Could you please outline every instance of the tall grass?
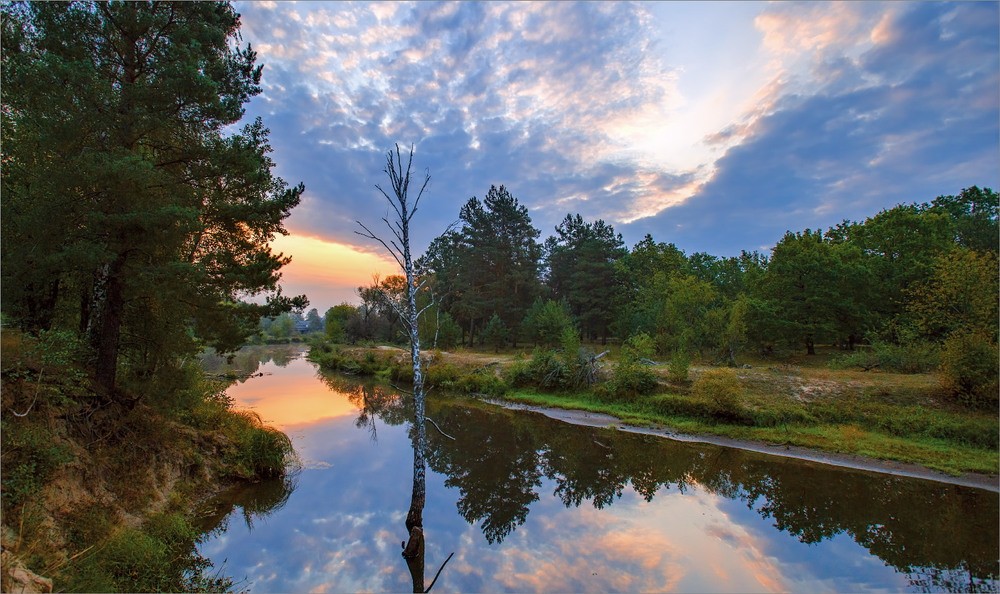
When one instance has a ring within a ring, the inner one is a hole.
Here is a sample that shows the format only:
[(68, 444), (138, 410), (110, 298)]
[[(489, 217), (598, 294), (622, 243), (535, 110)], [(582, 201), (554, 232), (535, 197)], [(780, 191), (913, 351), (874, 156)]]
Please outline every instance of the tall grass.
[(284, 475), (288, 466), (297, 462), (291, 439), (284, 433), (272, 427), (264, 425), (258, 413), (248, 410), (232, 410), (224, 426), (225, 433), (231, 440), (231, 446), (225, 460), (227, 470), (233, 475), (242, 479), (260, 480)]

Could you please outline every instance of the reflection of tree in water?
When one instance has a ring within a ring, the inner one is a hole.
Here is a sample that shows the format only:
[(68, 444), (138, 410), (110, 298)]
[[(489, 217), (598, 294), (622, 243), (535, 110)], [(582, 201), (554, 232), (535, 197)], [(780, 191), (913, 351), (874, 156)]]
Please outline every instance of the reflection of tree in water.
[(428, 463), (433, 470), (447, 476), (445, 486), (458, 488), (461, 494), (458, 504), (459, 513), (473, 525), (482, 519), (482, 530), (488, 542), (499, 543), (526, 519), (531, 504), (540, 498), (535, 490), (540, 484), (541, 472), (534, 434), (526, 428), (507, 421), (497, 422), (496, 415), (482, 409), (461, 407), (437, 407), (432, 400), (429, 404), (431, 415), (454, 436), (455, 440), (444, 438), (438, 433), (431, 432), (428, 450)]
[(214, 350), (208, 349), (199, 358), (203, 369), (208, 373), (217, 374), (224, 374), (231, 373), (243, 378), (239, 381), (244, 381), (247, 377), (257, 373), (261, 365), (272, 361), (279, 367), (285, 367), (293, 360), (299, 357), (304, 347), (297, 345), (253, 345), (244, 347), (235, 353), (225, 356), (217, 354)]
[[(433, 470), (447, 477), (445, 485), (459, 489), (458, 511), (469, 523), (480, 523), (487, 542), (499, 543), (526, 520), (531, 504), (538, 500), (542, 475), (556, 483), (554, 494), (569, 508), (587, 501), (599, 509), (615, 503), (628, 485), (649, 502), (661, 489), (699, 489), (744, 503), (779, 529), (810, 545), (843, 533), (899, 571), (910, 574), (914, 587), (953, 591), (996, 589), (1000, 551), (1000, 513), (997, 494), (958, 486), (849, 470), (707, 445), (692, 445), (611, 430), (573, 426), (536, 415), (504, 411), (480, 403), (440, 399), (428, 401), (429, 413), (454, 441), (432, 429), (428, 433), (428, 462)], [(368, 411), (393, 425), (407, 421), (407, 413), (388, 395), (382, 408)], [(368, 392), (367, 401), (382, 402), (380, 394)]]
[(284, 507), (297, 485), (297, 473), (288, 473), (283, 477), (252, 483), (241, 483), (219, 494), (202, 504), (197, 515), (196, 526), (204, 535), (219, 534), (225, 532), (228, 528), (230, 519), (238, 507), (249, 530), (253, 530), (254, 522), (274, 513)]
[(359, 414), (354, 424), (360, 429), (367, 429), (373, 441), (377, 439), (377, 430), (375, 420), (378, 418), (391, 425), (399, 425), (407, 421), (412, 415), (412, 407), (407, 407), (404, 401), (397, 392), (389, 389), (382, 384), (373, 381), (361, 383), (330, 374), (318, 372), (318, 377), (333, 391), (344, 394), (353, 405), (359, 408)]
[(998, 586), (996, 582), (974, 577), (967, 567), (963, 566), (958, 569), (931, 567), (920, 567), (907, 571), (909, 584), (914, 591), (927, 593), (936, 592), (998, 592)]

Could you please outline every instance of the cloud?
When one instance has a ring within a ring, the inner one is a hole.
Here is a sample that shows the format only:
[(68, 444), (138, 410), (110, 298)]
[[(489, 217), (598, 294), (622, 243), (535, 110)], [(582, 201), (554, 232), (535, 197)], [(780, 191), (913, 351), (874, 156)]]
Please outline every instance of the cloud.
[(280, 173), (291, 182), (304, 181), (312, 201), (296, 210), (288, 224), (295, 231), (357, 245), (354, 220), (374, 221), (385, 212), (372, 185), (381, 182), (384, 152), (398, 142), (404, 147), (415, 144), (418, 171), (429, 170), (433, 178), (416, 242), (425, 245), (452, 221), (467, 198), (483, 194), (491, 184), (506, 184), (524, 204), (541, 213), (540, 226), (552, 228), (565, 213), (546, 214), (553, 203), (583, 197), (595, 216), (619, 217), (633, 204), (649, 209), (662, 193), (663, 171), (642, 174), (605, 191), (609, 167), (620, 177), (630, 175), (619, 154), (629, 147), (620, 130), (636, 117), (657, 117), (675, 89), (672, 73), (650, 49), (650, 21), (641, 4), (515, 4), (444, 3), (289, 6), (269, 11), (249, 2), (241, 5), (244, 37), (254, 43), (265, 66), (264, 93), (249, 105), (248, 114), (262, 116), (271, 131)]
[[(746, 121), (721, 131), (714, 140), (724, 140), (732, 145), (714, 165), (714, 175), (688, 201), (625, 228), (634, 234), (649, 232), (662, 241), (673, 241), (683, 247), (725, 255), (773, 245), (786, 230), (832, 226), (844, 218), (859, 220), (900, 202), (928, 201), (941, 194), (953, 194), (970, 185), (997, 186), (1000, 170), (998, 111), (998, 41), (996, 4), (907, 4), (872, 21), (870, 30), (842, 14), (843, 5), (779, 5), (757, 21), (769, 27), (790, 26), (788, 12), (828, 10), (837, 13), (831, 28), (851, 32), (841, 44), (854, 48), (864, 38), (870, 46), (852, 60), (834, 37), (806, 32), (772, 42), (780, 48), (814, 48), (817, 52), (809, 67), (809, 92), (790, 93), (778, 84), (767, 112), (749, 115)], [(825, 22), (819, 15), (810, 14), (818, 22)]]
[[(461, 206), (472, 195), (482, 196), (492, 184), (503, 184), (525, 205), (545, 237), (568, 211), (612, 222), (631, 244), (647, 233), (687, 250), (726, 255), (773, 245), (786, 229), (830, 226), (844, 218), (859, 219), (899, 202), (922, 201), (972, 185), (999, 186), (997, 5), (989, 3), (920, 4), (840, 3), (767, 5), (740, 27), (686, 13), (696, 9), (619, 3), (454, 3), (278, 4), (240, 3), (244, 38), (254, 44), (264, 65), (264, 93), (248, 104), (248, 116), (261, 116), (270, 130), (279, 172), (289, 183), (305, 182), (306, 198), (287, 222), (292, 231), (370, 252), (379, 249), (354, 234), (357, 219), (375, 225), (388, 209), (373, 186), (384, 181), (385, 152), (396, 144), (416, 147), (415, 174), (430, 173), (432, 180), (419, 214), (414, 246), (417, 254), (456, 217)], [(696, 59), (699, 52), (666, 51), (661, 32), (673, 16), (670, 28), (702, 27), (704, 34), (692, 37), (714, 45), (709, 71), (677, 59)], [(742, 29), (755, 35), (740, 34), (741, 55), (720, 50)], [(694, 95), (680, 93), (694, 79), (715, 81)], [(740, 114), (722, 121), (713, 112)], [(755, 38), (757, 55), (745, 52)]]

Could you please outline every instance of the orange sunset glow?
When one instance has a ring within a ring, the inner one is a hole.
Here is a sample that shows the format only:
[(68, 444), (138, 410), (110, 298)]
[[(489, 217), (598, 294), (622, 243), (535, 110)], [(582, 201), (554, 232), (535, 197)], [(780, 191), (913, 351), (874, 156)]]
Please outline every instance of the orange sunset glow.
[(397, 264), (386, 256), (360, 251), (348, 245), (306, 236), (293, 234), (286, 236), (277, 236), (271, 245), (274, 252), (292, 257), (292, 262), (282, 269), (282, 285), (286, 295), (306, 294), (310, 301), (310, 308), (315, 307), (322, 315), (328, 308), (343, 302), (357, 302), (356, 288), (370, 283), (374, 273), (383, 277), (398, 273)]

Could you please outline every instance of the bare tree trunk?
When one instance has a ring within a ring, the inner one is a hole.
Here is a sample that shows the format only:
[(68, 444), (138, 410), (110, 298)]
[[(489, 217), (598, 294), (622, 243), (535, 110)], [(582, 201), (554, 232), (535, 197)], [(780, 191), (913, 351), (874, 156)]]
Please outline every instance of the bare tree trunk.
[(410, 248), (409, 223), (416, 211), (420, 199), (431, 177), (427, 175), (416, 198), (411, 204), (408, 197), (413, 151), (411, 146), (408, 162), (404, 170), (398, 144), (395, 153), (388, 151), (385, 172), (389, 177), (392, 195), (376, 185), (398, 216), (391, 222), (386, 218), (382, 218), (395, 238), (387, 242), (377, 236), (367, 227), (358, 221), (365, 233), (357, 232), (363, 236), (378, 241), (389, 251), (405, 273), (407, 288), (406, 301), (402, 311), (396, 310), (409, 332), (411, 357), (413, 372), (414, 423), (413, 432), (413, 476), (410, 507), (405, 522), (409, 540), (404, 546), (403, 555), (407, 560), (413, 580), (415, 592), (423, 592), (423, 575), (424, 541), (422, 515), (426, 497), (426, 464), (424, 454), (426, 439), (423, 380), (418, 321), (423, 310), (417, 311), (416, 296), (423, 285), (416, 278)]

